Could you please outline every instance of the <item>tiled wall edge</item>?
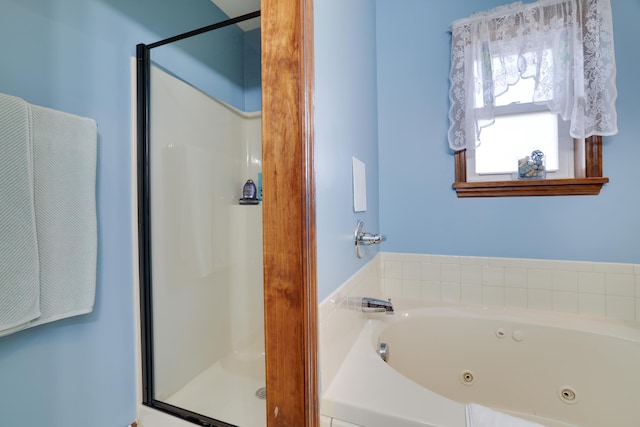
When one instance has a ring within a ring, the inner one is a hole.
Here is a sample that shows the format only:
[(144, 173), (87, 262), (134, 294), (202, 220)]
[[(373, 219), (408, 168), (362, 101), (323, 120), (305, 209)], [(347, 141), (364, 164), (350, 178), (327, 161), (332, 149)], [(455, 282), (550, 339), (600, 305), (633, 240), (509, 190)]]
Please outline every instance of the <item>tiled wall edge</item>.
[(453, 303), (517, 307), (594, 316), (600, 316), (640, 321), (640, 264), (508, 258), (476, 257), (394, 253), (379, 253), (382, 293), (386, 296), (402, 296)]
[(320, 323), (327, 319), (335, 309), (340, 307), (345, 303), (345, 299), (349, 296), (355, 296), (355, 293), (362, 292), (370, 292), (359, 296), (380, 297), (382, 292), (380, 268), (382, 259), (380, 254), (377, 255), (349, 278), (335, 291), (319, 303), (318, 312), (318, 318)]
[(328, 387), (361, 330), (365, 321), (363, 314), (350, 304), (349, 297), (360, 297), (365, 296), (380, 297), (382, 292), (380, 276), (381, 256), (378, 254), (345, 282), (333, 293), (322, 301), (318, 308), (319, 330), (319, 358), (321, 387)]

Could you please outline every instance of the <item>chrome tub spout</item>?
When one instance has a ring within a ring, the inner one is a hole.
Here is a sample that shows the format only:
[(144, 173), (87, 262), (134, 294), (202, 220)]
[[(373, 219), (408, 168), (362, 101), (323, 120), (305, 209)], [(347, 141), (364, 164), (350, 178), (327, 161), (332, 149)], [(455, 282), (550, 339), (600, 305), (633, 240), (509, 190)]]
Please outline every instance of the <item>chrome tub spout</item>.
[(387, 314), (394, 314), (394, 311), (391, 299), (385, 300), (367, 297), (363, 297), (362, 300), (361, 307), (363, 312), (383, 312)]

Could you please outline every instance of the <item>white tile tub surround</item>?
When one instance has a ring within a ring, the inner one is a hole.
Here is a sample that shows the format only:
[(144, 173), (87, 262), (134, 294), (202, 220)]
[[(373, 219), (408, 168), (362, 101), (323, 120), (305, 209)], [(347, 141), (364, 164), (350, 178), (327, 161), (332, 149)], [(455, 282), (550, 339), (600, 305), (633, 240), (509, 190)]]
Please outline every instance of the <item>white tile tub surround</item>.
[(629, 264), (506, 258), (451, 256), (381, 252), (319, 305), (321, 378), (322, 384), (329, 384), (367, 318), (354, 307), (348, 307), (348, 297), (368, 296), (378, 298), (408, 297), (450, 303), (516, 307), (593, 316), (603, 316), (628, 320), (640, 320), (640, 264)]
[(366, 315), (347, 305), (348, 297), (368, 296), (378, 298), (407, 297), (451, 303), (515, 307), (640, 321), (640, 264), (607, 263), (506, 258), (451, 256), (381, 252), (319, 305), (321, 371), (323, 383), (328, 385), (366, 319)]
[(634, 264), (481, 257), (451, 256), (420, 254), (386, 253), (382, 252), (375, 260), (380, 263), (380, 277), (383, 296), (388, 297), (401, 296), (453, 303), (516, 307), (593, 316), (599, 316), (640, 321), (640, 264)]

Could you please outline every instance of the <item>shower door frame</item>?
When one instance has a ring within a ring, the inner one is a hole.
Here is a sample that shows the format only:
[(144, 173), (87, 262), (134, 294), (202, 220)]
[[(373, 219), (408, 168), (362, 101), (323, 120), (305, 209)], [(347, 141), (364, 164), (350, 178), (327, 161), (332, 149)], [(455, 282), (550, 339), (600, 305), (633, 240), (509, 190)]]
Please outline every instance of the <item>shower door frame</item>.
[(150, 197), (151, 191), (150, 162), (150, 95), (151, 81), (150, 77), (151, 61), (151, 49), (239, 23), (243, 21), (260, 17), (260, 10), (243, 15), (200, 28), (149, 44), (140, 44), (136, 45), (137, 115), (137, 136), (138, 224), (139, 277), (140, 295), (142, 401), (143, 405), (173, 415), (202, 426), (219, 427), (234, 427), (233, 425), (203, 414), (198, 414), (185, 408), (175, 406), (155, 398), (154, 361), (153, 300), (151, 241), (151, 208)]

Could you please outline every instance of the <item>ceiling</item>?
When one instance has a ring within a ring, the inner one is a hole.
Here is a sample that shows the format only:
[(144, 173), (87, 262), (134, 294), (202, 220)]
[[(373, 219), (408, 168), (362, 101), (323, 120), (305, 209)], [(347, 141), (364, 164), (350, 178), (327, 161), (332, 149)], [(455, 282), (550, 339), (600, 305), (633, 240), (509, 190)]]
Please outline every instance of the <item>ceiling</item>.
[[(260, 0), (212, 0), (212, 2), (218, 6), (223, 12), (231, 18), (237, 17), (242, 15), (260, 10)], [(251, 19), (251, 20), (237, 24), (245, 31), (251, 30), (260, 27), (260, 19)]]

